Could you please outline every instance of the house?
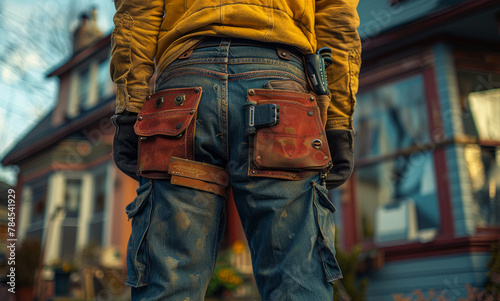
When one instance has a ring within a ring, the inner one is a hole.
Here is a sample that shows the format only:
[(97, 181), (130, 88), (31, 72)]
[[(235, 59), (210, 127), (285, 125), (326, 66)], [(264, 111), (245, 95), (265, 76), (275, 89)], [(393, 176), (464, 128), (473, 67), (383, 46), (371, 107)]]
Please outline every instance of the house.
[(57, 76), (60, 81), (56, 105), (2, 160), (3, 165), (17, 165), (19, 169), (16, 188), (17, 196), (17, 233), (18, 245), (27, 240), (37, 240), (42, 243), (43, 265), (49, 265), (56, 261), (73, 261), (84, 248), (91, 245), (104, 249), (114, 248), (120, 251), (116, 259), (123, 265), (125, 261), (124, 255), (131, 228), (124, 215), (124, 207), (134, 199), (137, 184), (117, 170), (112, 161), (111, 151), (114, 126), (108, 121), (114, 110), (114, 89), (109, 74), (110, 46), (110, 36), (104, 36), (96, 24), (96, 11), (92, 10), (91, 16), (83, 15), (80, 27), (75, 31), (73, 56), (47, 75), (50, 77)]
[[(115, 109), (115, 86), (111, 81), (109, 73), (111, 35), (103, 35), (96, 24), (96, 10), (90, 10), (90, 16), (83, 14), (80, 25), (74, 33), (73, 56), (49, 73), (49, 77), (58, 77), (59, 83), (56, 106), (31, 131), (14, 146), (2, 160), (2, 165), (17, 165), (19, 169), (16, 187), (17, 194), (16, 207), (18, 245), (27, 240), (38, 240), (42, 246), (43, 264), (49, 266), (56, 262), (73, 262), (85, 250), (91, 247), (101, 249), (107, 260), (100, 265), (118, 267), (125, 272), (127, 243), (131, 232), (131, 225), (125, 214), (125, 206), (135, 199), (138, 183), (118, 170), (112, 160), (112, 146), (114, 127), (110, 121)], [(234, 204), (228, 204), (228, 230), (223, 242), (225, 247), (244, 238)], [(251, 269), (248, 251), (237, 258), (242, 269)], [(50, 291), (42, 294), (52, 295), (50, 283), (40, 290)], [(119, 280), (124, 287), (125, 274)]]
[[(9, 251), (7, 248), (8, 244), (9, 232), (9, 228), (13, 229), (12, 224), (13, 208), (15, 208), (15, 199), (12, 198), (14, 194), (13, 191), (13, 187), (6, 183), (0, 180), (0, 269), (1, 275), (8, 275), (8, 265)], [(10, 217), (11, 224), (9, 227), (9, 218)], [(9, 206), (9, 198), (10, 200), (11, 206)], [(2, 291), (0, 291), (0, 296), (2, 296)], [(3, 281), (4, 279), (0, 279)]]
[(500, 240), (500, 124), (497, 117), (500, 112), (500, 5), (499, 1), (463, 0), (440, 1), (436, 0), (374, 0), (360, 2), (358, 9), (361, 21), (360, 34), (363, 42), (362, 67), (354, 124), (357, 133), (355, 148), (355, 171), (349, 182), (331, 193), (339, 210), (336, 214), (339, 227), (340, 245), (348, 250), (360, 244), (366, 257), (363, 267), (372, 266), (362, 274), (371, 280), (367, 290), (367, 300), (395, 300), (397, 294), (409, 297), (416, 288), (427, 294), (431, 289), (452, 301), (467, 296), (466, 285), (483, 289), (487, 277), (490, 246)]
[[(356, 165), (354, 174), (348, 182), (330, 193), (336, 204), (339, 246), (348, 250), (359, 244), (363, 250), (363, 275), (370, 279), (367, 300), (394, 300), (397, 293), (408, 297), (417, 288), (427, 293), (431, 290), (451, 300), (467, 296), (466, 284), (483, 289), (486, 280), (492, 245), (500, 240), (500, 124), (495, 117), (499, 115), (500, 81), (500, 51), (499, 36), (500, 2), (484, 0), (372, 0), (360, 2), (358, 10), (361, 18), (360, 34), (363, 41), (363, 63), (354, 122), (357, 133), (355, 149)], [(117, 170), (110, 155), (114, 128), (108, 121), (114, 110), (114, 89), (109, 79), (110, 36), (102, 36), (94, 29), (79, 33), (86, 37), (85, 47), (77, 47), (73, 56), (49, 74), (60, 79), (57, 106), (12, 149), (2, 161), (3, 165), (18, 165), (20, 170), (16, 191), (21, 195), (19, 206), (18, 239), (38, 238), (44, 246), (44, 262), (73, 257), (88, 244), (118, 248), (122, 265), (130, 228), (123, 212), (126, 205), (133, 200), (137, 183)], [(234, 206), (229, 202), (227, 236), (229, 242), (243, 238)]]

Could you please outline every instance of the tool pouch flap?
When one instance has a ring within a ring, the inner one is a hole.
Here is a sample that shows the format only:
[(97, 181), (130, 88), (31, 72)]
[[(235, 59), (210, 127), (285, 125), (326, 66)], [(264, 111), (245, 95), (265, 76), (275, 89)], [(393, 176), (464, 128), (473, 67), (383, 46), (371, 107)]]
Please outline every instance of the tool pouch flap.
[(169, 178), (168, 167), (170, 160), (172, 156), (188, 159), (194, 159), (194, 135), (196, 124), (196, 118), (198, 106), (201, 96), (201, 88), (196, 87), (194, 88), (170, 89), (161, 91), (147, 98), (138, 117), (137, 121), (134, 127), (136, 133), (140, 138), (139, 143), (138, 166), (138, 175), (149, 178)]
[(269, 169), (289, 171), (326, 170), (330, 165), (330, 153), (324, 129), (314, 95), (293, 91), (254, 89), (248, 96), (249, 101), (253, 101), (260, 105), (271, 103), (279, 106), (279, 124), (270, 127), (257, 129), (256, 133), (253, 138), (253, 150), (252, 159), (255, 169)]

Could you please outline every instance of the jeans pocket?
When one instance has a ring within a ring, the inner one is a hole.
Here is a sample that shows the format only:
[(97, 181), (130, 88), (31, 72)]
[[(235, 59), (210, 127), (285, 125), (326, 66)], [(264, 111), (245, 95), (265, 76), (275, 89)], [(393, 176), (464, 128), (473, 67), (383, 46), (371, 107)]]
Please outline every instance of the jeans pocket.
[(134, 287), (139, 287), (147, 285), (150, 271), (150, 267), (148, 258), (147, 233), (149, 228), (152, 209), (151, 198), (152, 198), (151, 193), (153, 185), (151, 180), (137, 188), (137, 197), (126, 208), (126, 213), (129, 219), (132, 218), (132, 232), (128, 242), (127, 251), (127, 277), (126, 281), (127, 285)]
[(335, 256), (335, 246), (334, 242), (335, 238), (335, 227), (333, 218), (333, 214), (336, 210), (335, 207), (327, 195), (327, 190), (321, 185), (316, 184), (314, 185), (316, 192), (314, 198), (315, 216), (318, 229), (318, 234), (317, 241), (320, 254), (325, 275), (328, 282), (332, 282), (341, 278), (342, 278), (342, 274)]

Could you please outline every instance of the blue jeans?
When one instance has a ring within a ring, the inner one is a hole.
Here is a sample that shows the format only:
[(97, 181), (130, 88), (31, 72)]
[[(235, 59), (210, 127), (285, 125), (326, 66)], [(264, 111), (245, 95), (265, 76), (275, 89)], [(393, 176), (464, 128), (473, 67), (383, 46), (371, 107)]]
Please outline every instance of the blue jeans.
[[(157, 90), (190, 87), (202, 87), (202, 95), (198, 111), (195, 138), (195, 160), (226, 168), (229, 172), (234, 199), (250, 248), (256, 282), (263, 300), (303, 300), (333, 300), (333, 289), (331, 283), (342, 276), (335, 257), (333, 213), (335, 209), (327, 194), (327, 190), (319, 182), (319, 173), (313, 173), (310, 177), (295, 181), (261, 177), (248, 177), (249, 145), (244, 130), (244, 107), (248, 89), (262, 88), (271, 80), (292, 80), (305, 85), (305, 77), (301, 60), (292, 56), (290, 60), (279, 58), (276, 49), (262, 47), (230, 46), (230, 39), (222, 39), (219, 46), (195, 49), (188, 59), (174, 61), (159, 77)], [(168, 180), (153, 180), (141, 178), (137, 197), (127, 208), (127, 216), (132, 219), (132, 231), (127, 254), (128, 277), (127, 284), (132, 286), (132, 300), (202, 300), (211, 277), (225, 225), (224, 198), (216, 194), (171, 184)]]

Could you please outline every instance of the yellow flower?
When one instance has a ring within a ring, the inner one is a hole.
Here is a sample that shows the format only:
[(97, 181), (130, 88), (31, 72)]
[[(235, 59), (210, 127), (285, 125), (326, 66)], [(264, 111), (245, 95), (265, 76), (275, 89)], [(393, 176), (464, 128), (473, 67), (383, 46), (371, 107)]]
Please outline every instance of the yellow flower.
[(245, 247), (244, 243), (238, 240), (233, 243), (232, 248), (235, 253), (238, 254), (238, 255), (243, 253), (245, 249)]
[(71, 268), (71, 266), (66, 262), (62, 264), (62, 270), (65, 272), (69, 272)]

